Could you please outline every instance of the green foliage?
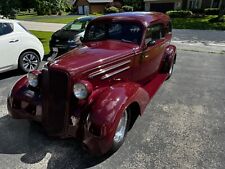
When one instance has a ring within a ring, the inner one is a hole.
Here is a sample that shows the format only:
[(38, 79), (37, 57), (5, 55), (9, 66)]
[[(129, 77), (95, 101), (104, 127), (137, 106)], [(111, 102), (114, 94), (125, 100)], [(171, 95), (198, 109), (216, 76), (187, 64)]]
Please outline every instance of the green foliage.
[(19, 9), (20, 5), (20, 1), (18, 0), (0, 0), (0, 14), (5, 15), (3, 16), (8, 17), (14, 19), (16, 15), (17, 9)]
[(133, 11), (133, 7), (132, 6), (124, 5), (126, 6), (122, 6), (123, 11), (127, 12), (132, 11)]
[(179, 11), (173, 10), (175, 11), (169, 11), (165, 13), (170, 16), (172, 18), (181, 18), (190, 17), (194, 14), (190, 11), (188, 10), (177, 10)]
[(35, 10), (36, 10), (38, 15), (44, 15), (59, 14), (59, 15), (64, 11), (69, 8), (71, 8), (70, 3), (70, 1), (68, 0), (34, 0), (36, 1)]
[(105, 13), (117, 13), (121, 11), (117, 8), (113, 6), (112, 6), (108, 8), (105, 8)]
[(218, 15), (220, 10), (219, 8), (206, 8), (205, 10), (204, 8), (204, 13), (207, 15)]
[(132, 6), (133, 8), (133, 10), (138, 11), (144, 10), (144, 8), (143, 10), (144, 4), (143, 0), (123, 0), (124, 6)]
[(225, 30), (225, 22), (221, 22), (213, 23), (208, 21), (218, 16), (209, 15), (207, 16), (206, 16), (198, 18), (172, 18), (172, 22), (173, 28), (180, 29), (191, 29), (208, 30)]

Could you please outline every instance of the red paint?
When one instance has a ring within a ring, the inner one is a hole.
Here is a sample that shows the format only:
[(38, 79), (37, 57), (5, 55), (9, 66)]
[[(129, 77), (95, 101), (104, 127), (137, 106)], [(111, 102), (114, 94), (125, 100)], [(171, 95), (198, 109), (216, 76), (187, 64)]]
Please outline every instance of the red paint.
[[(58, 89), (55, 87), (66, 84), (67, 88), (66, 95), (61, 94), (64, 99), (58, 103), (66, 108), (61, 113), (65, 113), (63, 122), (64, 127), (62, 133), (53, 133), (53, 135), (64, 137), (79, 137), (92, 153), (97, 153), (104, 154), (110, 149), (116, 129), (122, 114), (127, 107), (134, 103), (139, 105), (140, 111), (140, 115), (144, 112), (145, 108), (151, 99), (168, 76), (168, 72), (162, 71), (164, 67), (165, 63), (172, 64), (176, 55), (176, 47), (170, 44), (171, 38), (171, 34), (166, 34), (164, 38), (157, 40), (155, 45), (147, 47), (145, 43), (145, 35), (148, 27), (158, 23), (165, 25), (169, 23), (169, 17), (160, 13), (136, 13), (126, 13), (103, 16), (91, 21), (87, 29), (93, 24), (100, 22), (112, 22), (116, 21), (127, 22), (135, 22), (141, 24), (143, 29), (142, 40), (140, 44), (128, 43), (111, 39), (92, 42), (85, 42), (82, 46), (67, 53), (49, 65), (48, 72), (44, 71), (40, 75), (39, 87), (35, 89), (29, 86), (26, 77), (24, 77), (16, 83), (8, 99), (8, 108), (11, 115), (15, 118), (27, 118), (37, 120), (39, 119), (27, 109), (21, 108), (21, 101), (26, 100), (29, 104), (35, 106), (40, 105), (45, 106), (45, 113), (48, 111), (47, 107), (55, 105), (49, 105), (49, 99), (55, 99), (50, 96), (46, 99), (49, 89), (45, 88), (48, 85), (52, 85), (50, 79), (58, 78), (59, 74), (49, 78), (49, 71), (58, 70), (64, 73), (69, 82), (60, 81), (54, 86), (49, 86), (50, 90), (53, 87), (58, 90), (64, 90), (63, 88)], [(78, 101), (73, 95), (73, 85), (80, 82), (84, 83), (89, 91), (89, 95), (87, 99)], [(73, 129), (72, 123), (70, 117), (75, 116), (79, 121)], [(35, 94), (31, 97), (25, 96), (26, 91), (33, 91)], [(50, 126), (55, 124), (45, 124), (46, 129)], [(47, 118), (48, 114), (44, 114), (43, 118)], [(41, 100), (45, 100), (44, 104)]]

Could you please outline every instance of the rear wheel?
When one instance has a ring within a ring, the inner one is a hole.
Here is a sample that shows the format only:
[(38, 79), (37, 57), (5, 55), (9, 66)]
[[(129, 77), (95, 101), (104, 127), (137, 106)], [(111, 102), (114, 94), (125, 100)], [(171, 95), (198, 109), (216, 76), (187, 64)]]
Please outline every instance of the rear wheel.
[(38, 55), (39, 54), (37, 54), (33, 51), (27, 51), (25, 52), (20, 55), (19, 62), (19, 67), (23, 72), (27, 73), (34, 70), (38, 69), (40, 63), (40, 59)]

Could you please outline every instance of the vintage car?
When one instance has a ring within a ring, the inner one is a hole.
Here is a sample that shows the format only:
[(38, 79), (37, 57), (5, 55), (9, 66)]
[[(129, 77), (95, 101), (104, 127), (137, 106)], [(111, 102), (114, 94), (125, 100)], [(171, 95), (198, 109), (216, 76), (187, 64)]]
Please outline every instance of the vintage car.
[(117, 150), (124, 141), (127, 133), (132, 127), (136, 119), (143, 114), (146, 106), (164, 81), (170, 77), (173, 71), (173, 67), (176, 60), (176, 47), (171, 44), (171, 25), (170, 18), (162, 13), (150, 12), (130, 12), (102, 16), (95, 19), (89, 23), (83, 39), (82, 38), (83, 45), (65, 54), (61, 57), (46, 64), (42, 70), (38, 71), (34, 71), (23, 77), (16, 83), (9, 94), (8, 101), (8, 106), (9, 114), (14, 118), (26, 118), (40, 122), (45, 129), (48, 135), (64, 138), (72, 137), (80, 140), (84, 148), (90, 152), (96, 154), (103, 154)]

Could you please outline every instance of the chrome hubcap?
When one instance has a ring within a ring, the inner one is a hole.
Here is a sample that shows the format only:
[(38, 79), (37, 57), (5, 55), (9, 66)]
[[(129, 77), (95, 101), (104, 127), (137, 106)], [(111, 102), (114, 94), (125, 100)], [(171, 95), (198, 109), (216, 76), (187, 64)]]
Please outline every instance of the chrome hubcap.
[(123, 114), (123, 115), (120, 120), (116, 131), (115, 135), (113, 139), (115, 143), (119, 143), (123, 140), (125, 136), (127, 123), (128, 119), (127, 110), (126, 109), (124, 113)]
[(170, 68), (169, 73), (171, 75), (173, 71), (173, 62)]
[(30, 53), (26, 55), (25, 55), (22, 60), (23, 60), (23, 63), (22, 64), (24, 69), (28, 72), (29, 72), (38, 68), (38, 61), (39, 63), (38, 57), (34, 54)]

